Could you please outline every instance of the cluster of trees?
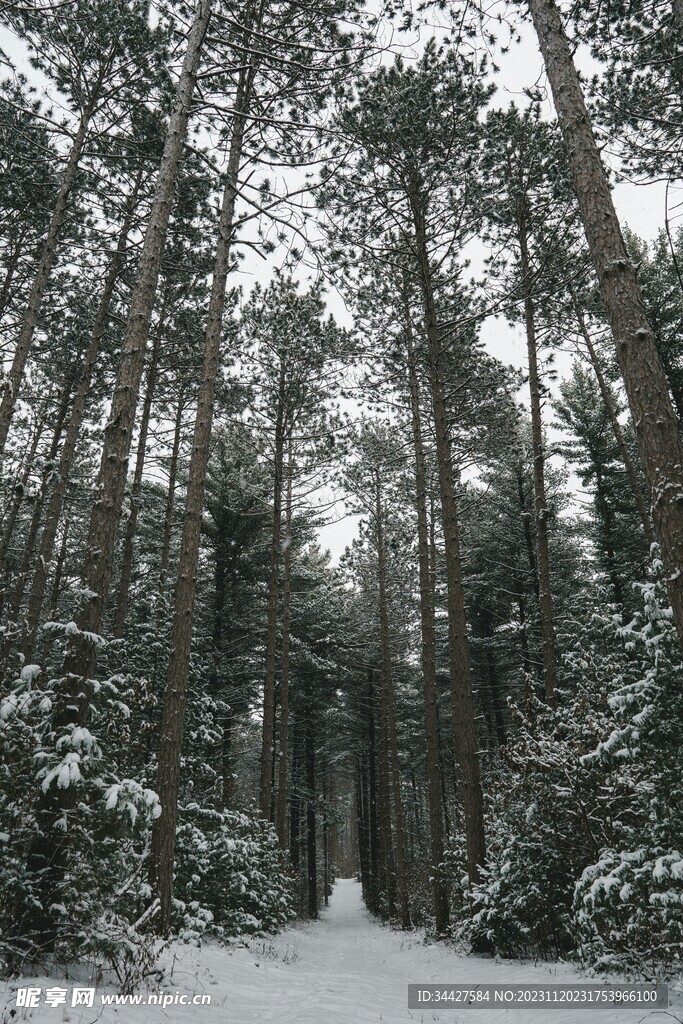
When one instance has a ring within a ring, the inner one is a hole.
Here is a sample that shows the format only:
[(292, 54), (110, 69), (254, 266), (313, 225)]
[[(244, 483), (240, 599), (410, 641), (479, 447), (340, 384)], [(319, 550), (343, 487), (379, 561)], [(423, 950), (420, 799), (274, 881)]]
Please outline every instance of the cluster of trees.
[[(524, 105), (499, 106), (485, 49), (495, 45), (485, 11), (455, 3), (446, 43), (426, 42), (417, 58), (375, 54), (378, 21), (347, 0), (197, 3), (69, 2), (4, 6), (2, 16), (51, 90), (51, 107), (17, 71), (0, 85), (1, 321), (7, 374), (0, 407), (2, 470), (0, 905), (4, 962), (92, 955), (124, 967), (151, 935), (232, 934), (276, 928), (297, 912), (316, 917), (336, 871), (358, 870), (368, 907), (405, 928), (420, 924), (516, 955), (579, 952), (589, 963), (657, 973), (680, 956), (683, 861), (676, 844), (682, 822), (679, 667), (683, 634), (682, 246), (669, 225), (654, 245), (621, 231), (590, 116), (609, 126), (634, 174), (674, 176), (680, 106), (679, 13), (577, 4), (566, 24), (553, 0), (527, 0), (558, 114), (548, 121), (533, 90)], [(341, 488), (359, 533), (336, 567), (318, 543), (331, 487)], [(480, 331), (489, 319), (525, 335), (529, 370), (524, 377), (487, 352)], [(586, 98), (572, 59), (572, 33), (584, 33), (605, 67)], [(271, 264), (268, 282), (246, 291), (236, 274), (254, 250)], [(327, 286), (343, 297), (352, 325), (343, 329), (325, 308)], [(557, 348), (574, 352), (571, 372), (555, 383), (552, 357)], [(295, 270), (304, 252), (325, 271), (313, 283)], [(568, 471), (580, 478), (586, 508), (578, 515)], [(484, 251), (482, 281), (468, 275)]]

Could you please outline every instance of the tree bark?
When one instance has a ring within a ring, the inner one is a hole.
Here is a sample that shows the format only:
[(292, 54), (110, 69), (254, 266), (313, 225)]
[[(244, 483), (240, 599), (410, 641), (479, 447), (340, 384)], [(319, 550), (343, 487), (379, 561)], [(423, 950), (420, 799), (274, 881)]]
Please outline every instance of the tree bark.
[(151, 852), (151, 877), (160, 900), (160, 910), (154, 925), (163, 936), (169, 932), (172, 901), (172, 887), (180, 764), (189, 672), (197, 569), (206, 477), (209, 457), (215, 389), (218, 376), (227, 280), (229, 271), (238, 177), (254, 74), (254, 69), (250, 68), (242, 73), (238, 87), (226, 179), (218, 228), (218, 239), (215, 257), (191, 455), (172, 632), (167, 686), (164, 703), (158, 760), (157, 787), (162, 809), (153, 826)]
[(141, 500), (143, 476), (147, 449), (147, 440), (153, 399), (157, 381), (159, 356), (163, 331), (164, 311), (162, 310), (158, 327), (154, 341), (149, 368), (140, 424), (135, 468), (130, 497), (131, 509), (127, 520), (122, 552), (120, 576), (114, 625), (114, 636), (121, 639), (124, 635), (126, 620), (128, 611), (134, 552), (134, 543), (137, 530), (137, 523)]
[(23, 462), (21, 479), (15, 484), (11, 503), (5, 519), (3, 523), (2, 538), (0, 542), (0, 564), (3, 574), (6, 574), (5, 560), (9, 550), (18, 514), (25, 496), (25, 492), (33, 466), (37, 449), (43, 435), (48, 418), (47, 411), (43, 411), (36, 425), (27, 451)]
[(402, 928), (407, 929), (411, 927), (407, 880), (406, 834), (402, 799), (394, 687), (393, 682), (387, 592), (386, 552), (385, 548), (381, 481), (379, 471), (375, 473), (376, 497), (375, 511), (376, 525), (376, 538), (378, 562), (378, 601), (381, 654), (381, 685), (384, 692), (387, 737), (390, 759), (395, 837), (397, 894)]
[(289, 854), (293, 869), (297, 874), (300, 867), (301, 854), (300, 848), (301, 814), (301, 775), (304, 741), (302, 724), (298, 715), (294, 722), (291, 778), (292, 782), (292, 794), (290, 803), (289, 844)]
[(22, 562), (18, 578), (11, 598), (8, 616), (10, 620), (17, 621), (23, 598), (26, 584), (29, 575), (40, 524), (45, 498), (55, 471), (54, 466), (71, 398), (70, 393), (65, 389), (62, 394), (62, 398), (53, 430), (53, 435), (42, 476), (40, 491), (35, 495), (33, 513), (27, 534), (25, 538)]
[(272, 796), (272, 779), (274, 759), (274, 741), (277, 629), (280, 556), (281, 552), (281, 514), (284, 441), (285, 360), (281, 356), (275, 431), (273, 506), (273, 524), (271, 540), (271, 564), (268, 588), (267, 623), (264, 683), (262, 746), (261, 755), (260, 800), (261, 811), (264, 817), (271, 818)]
[(605, 170), (602, 164), (560, 13), (554, 0), (527, 0), (552, 90), (556, 110), (568, 155), (570, 169), (603, 302), (610, 322), (647, 481), (655, 531), (658, 539), (667, 580), (667, 589), (679, 638), (683, 643), (683, 447), (666, 380), (634, 270), (628, 258)]
[(292, 523), (292, 489), (293, 459), (290, 442), (290, 450), (288, 462), (285, 507), (285, 525), (283, 581), (282, 639), (279, 733), (277, 807), (276, 818), (276, 828), (281, 847), (286, 845), (286, 819), (288, 792), (287, 783), (288, 734), (289, 726), (289, 663), (291, 603)]
[(680, 40), (683, 36), (683, 0), (672, 0), (672, 8), (676, 32)]
[(182, 417), (185, 406), (185, 396), (182, 392), (178, 399), (174, 428), (174, 436), (169, 469), (169, 478), (165, 509), (160, 564), (159, 589), (160, 597), (164, 597), (169, 566), (171, 539), (179, 454), (182, 434)]
[(551, 582), (550, 556), (547, 523), (548, 512), (546, 499), (542, 415), (534, 305), (532, 294), (532, 278), (529, 258), (526, 226), (524, 211), (518, 213), (518, 239), (520, 247), (523, 298), (528, 357), (531, 413), (536, 542), (539, 589), (539, 603), (544, 670), (545, 700), (551, 708), (557, 707), (557, 673), (556, 642)]
[(369, 850), (368, 810), (367, 806), (368, 800), (367, 783), (360, 756), (356, 759), (355, 774), (355, 813), (358, 836), (358, 847), (363, 898), (367, 906), (371, 909), (370, 861)]
[(160, 268), (179, 166), (183, 154), (188, 121), (196, 83), (202, 48), (211, 15), (211, 0), (199, 0), (189, 36), (181, 73), (177, 87), (154, 196), (121, 347), (119, 370), (113, 395), (109, 420), (104, 432), (104, 441), (95, 499), (90, 520), (81, 590), (88, 595), (76, 617), (77, 631), (71, 638), (65, 660), (65, 673), (77, 679), (94, 676), (96, 664), (96, 647), (84, 634), (97, 634), (100, 629), (111, 578), (117, 535), (125, 489), (129, 456), (140, 384)]
[(427, 787), (430, 825), (432, 895), (436, 934), (444, 934), (449, 922), (449, 910), (445, 887), (438, 873), (444, 857), (443, 815), (439, 749), (438, 701), (436, 679), (435, 611), (430, 577), (428, 520), (426, 498), (426, 471), (423, 445), (419, 389), (414, 353), (412, 323), (409, 308), (406, 312), (406, 334), (413, 441), (415, 462), (415, 497), (417, 514), (422, 668), (425, 711)]
[(72, 467), (73, 460), (87, 408), (93, 373), (107, 325), (116, 284), (124, 268), (128, 241), (142, 181), (142, 171), (139, 171), (127, 202), (116, 246), (110, 262), (87, 346), (83, 356), (80, 382), (74, 399), (57, 470), (57, 480), (49, 501), (39, 549), (39, 554), (30, 590), (22, 640), (22, 650), (26, 663), (31, 662), (50, 565), (53, 557), (56, 538)]
[(314, 919), (318, 917), (317, 866), (316, 807), (316, 762), (311, 709), (309, 707), (305, 730), (305, 755), (307, 798), (306, 829), (307, 849), (307, 868), (308, 916)]
[(486, 857), (483, 806), (468, 640), (468, 636), (451, 447), (441, 371), (441, 345), (427, 245), (425, 219), (417, 189), (411, 196), (419, 274), (423, 298), (425, 325), (427, 335), (432, 405), (433, 410), (447, 573), (450, 684), (452, 705), (454, 746), (460, 772), (467, 847), (468, 874), (471, 886), (477, 882)]
[(586, 347), (610, 421), (614, 435), (629, 481), (633, 495), (641, 520), (646, 539), (650, 547), (655, 541), (655, 537), (650, 516), (645, 504), (636, 468), (626, 443), (622, 428), (619, 422), (610, 390), (604, 375), (601, 364), (589, 333), (584, 315), (576, 299), (574, 297), (574, 307), (580, 331)]
[(24, 371), (30, 353), (42, 303), (56, 256), (57, 248), (66, 213), (69, 196), (76, 178), (93, 108), (89, 107), (82, 111), (77, 130), (72, 142), (54, 207), (50, 219), (41, 257), (32, 286), (25, 315), (16, 345), (12, 363), (4, 387), (0, 409), (0, 459), (3, 457), (10, 426)]

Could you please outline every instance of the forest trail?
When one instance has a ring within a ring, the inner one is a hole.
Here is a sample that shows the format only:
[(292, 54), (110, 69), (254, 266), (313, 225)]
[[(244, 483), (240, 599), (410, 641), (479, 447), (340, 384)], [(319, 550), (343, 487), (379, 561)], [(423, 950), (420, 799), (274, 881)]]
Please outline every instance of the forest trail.
[[(337, 881), (328, 908), (317, 922), (296, 923), (271, 940), (253, 940), (247, 945), (227, 948), (211, 941), (201, 948), (175, 943), (162, 959), (166, 974), (161, 990), (191, 996), (211, 995), (211, 1005), (129, 1006), (101, 1006), (99, 989), (94, 1009), (47, 1008), (20, 1011), (15, 1021), (67, 1021), (76, 1024), (125, 1022), (129, 1024), (298, 1024), (508, 1024), (642, 1024), (663, 1018), (655, 1012), (583, 1009), (553, 1012), (503, 1009), (410, 1011), (407, 1007), (408, 983), (524, 984), (571, 983), (581, 980), (577, 972), (563, 964), (531, 964), (464, 956), (440, 943), (424, 943), (422, 933), (397, 932), (371, 918), (363, 904), (360, 884), (350, 878)], [(44, 978), (30, 982), (46, 989), (66, 982)]]

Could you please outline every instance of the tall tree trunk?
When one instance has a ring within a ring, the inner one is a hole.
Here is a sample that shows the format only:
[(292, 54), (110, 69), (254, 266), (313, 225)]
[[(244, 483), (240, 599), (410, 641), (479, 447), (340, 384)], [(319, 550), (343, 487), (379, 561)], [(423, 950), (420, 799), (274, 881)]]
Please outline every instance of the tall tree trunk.
[(683, 46), (680, 41), (683, 40), (683, 0), (672, 0), (672, 9), (675, 27), (679, 42), (679, 47), (683, 50)]
[(581, 335), (584, 341), (610, 421), (614, 435), (629, 481), (638, 512), (640, 516), (648, 546), (655, 542), (655, 537), (650, 516), (645, 504), (636, 468), (627, 445), (611, 393), (603, 372), (601, 364), (590, 335), (583, 312), (574, 296), (574, 307)]
[(478, 752), (478, 744), (472, 687), (459, 532), (449, 431), (441, 372), (441, 345), (427, 245), (425, 220), (418, 193), (410, 198), (413, 212), (418, 263), (423, 299), (428, 348), (432, 404), (433, 410), (447, 573), (449, 657), (454, 746), (460, 772), (467, 847), (468, 872), (471, 886), (478, 881), (486, 856), (482, 791)]
[(368, 803), (367, 782), (360, 756), (356, 760), (354, 784), (355, 783), (355, 813), (358, 836), (358, 847), (363, 898), (367, 906), (371, 908), (370, 861), (367, 803)]
[(147, 450), (147, 442), (152, 405), (158, 374), (158, 365), (164, 322), (164, 312), (162, 308), (158, 327), (154, 341), (148, 373), (139, 432), (136, 460), (130, 498), (131, 509), (127, 521), (122, 551), (121, 566), (114, 626), (114, 636), (119, 639), (124, 636), (126, 620), (128, 611), (134, 552), (134, 545), (141, 499), (144, 468)]
[[(61, 542), (55, 565), (55, 571), (49, 601), (49, 621), (55, 620), (61, 588), (62, 575), (68, 549), (68, 537), (70, 525), (68, 518), (64, 522)], [(44, 668), (49, 656), (53, 641), (53, 639), (49, 634), (44, 641), (40, 661)]]
[(17, 621), (25, 589), (26, 582), (29, 575), (40, 524), (45, 497), (55, 473), (55, 462), (71, 398), (70, 393), (65, 389), (62, 394), (62, 398), (53, 430), (53, 436), (43, 472), (40, 489), (34, 498), (34, 508), (28, 532), (24, 540), (22, 562), (19, 574), (12, 596), (10, 604), (9, 617), (12, 621)]
[(86, 636), (99, 633), (111, 579), (117, 535), (125, 489), (129, 456), (140, 384), (161, 262), (179, 167), (184, 149), (188, 121), (195, 89), (201, 53), (211, 14), (211, 0), (199, 0), (190, 32), (165, 142), (163, 154), (122, 342), (118, 375), (112, 399), (110, 416), (105, 430), (96, 497), (91, 514), (82, 579), (82, 591), (88, 595), (76, 617), (77, 631), (72, 636), (65, 659), (65, 673), (77, 680), (95, 675), (96, 647)]
[(377, 781), (378, 803), (378, 852), (381, 863), (381, 878), (383, 893), (387, 902), (387, 912), (390, 917), (394, 912), (396, 896), (395, 864), (393, 847), (392, 832), (389, 751), (387, 728), (387, 712), (386, 690), (381, 679), (378, 691), (378, 711), (376, 720), (377, 736)]
[(298, 873), (300, 866), (301, 855), (300, 846), (301, 818), (301, 781), (304, 739), (303, 732), (303, 724), (298, 714), (294, 724), (293, 732), (291, 780), (290, 823), (289, 855), (294, 871)]
[(528, 676), (531, 676), (533, 669), (528, 643), (526, 620), (526, 607), (524, 599), (523, 589), (520, 582), (517, 597), (517, 602), (519, 614), (521, 641), (521, 650), (523, 673)]
[(268, 589), (267, 623), (264, 682), (260, 793), (260, 805), (263, 816), (270, 819), (272, 802), (272, 779), (274, 760), (274, 741), (277, 631), (279, 574), (281, 547), (281, 513), (284, 441), (285, 362), (281, 356), (275, 431), (273, 505), (273, 523), (271, 539), (271, 562)]
[(316, 807), (316, 760), (311, 709), (309, 706), (305, 729), (305, 752), (307, 803), (306, 819), (308, 916), (314, 919), (318, 917), (317, 866)]
[(182, 392), (177, 401), (174, 429), (174, 436), (169, 469), (169, 477), (164, 517), (164, 523), (162, 537), (162, 546), (160, 562), (159, 589), (162, 598), (165, 592), (170, 558), (170, 548), (173, 520), (179, 454), (182, 435), (182, 417), (185, 406), (185, 396)]
[(21, 479), (15, 484), (9, 509), (3, 522), (2, 537), (0, 541), (0, 569), (5, 573), (5, 562), (11, 543), (18, 514), (25, 497), (25, 492), (33, 467), (38, 446), (42, 438), (48, 419), (47, 411), (44, 410), (35, 426), (28, 449), (23, 460)]
[(288, 461), (285, 506), (285, 526), (283, 580), (282, 641), (280, 697), (278, 779), (276, 828), (280, 844), (284, 847), (286, 843), (286, 818), (288, 791), (287, 786), (287, 773), (289, 714), (289, 663), (291, 603), (292, 523), (292, 490), (293, 458), (290, 441), (290, 449)]
[(39, 549), (39, 554), (29, 595), (21, 649), (27, 663), (32, 657), (50, 565), (53, 557), (56, 538), (77, 445), (88, 404), (93, 373), (107, 325), (116, 284), (124, 268), (129, 235), (143, 178), (141, 170), (137, 176), (126, 205), (116, 247), (112, 255), (87, 346), (82, 359), (81, 376), (70, 414), (57, 472), (57, 479), (48, 504)]
[(443, 819), (441, 776), (439, 753), (438, 700), (436, 682), (435, 612), (430, 578), (428, 521), (426, 498), (426, 471), (423, 445), (418, 377), (416, 372), (412, 325), (409, 310), (406, 312), (406, 332), (413, 441), (415, 462), (415, 492), (418, 532), (418, 554), (420, 593), (420, 608), (422, 668), (425, 712), (427, 788), (430, 821), (432, 897), (437, 935), (445, 933), (449, 920), (449, 910), (445, 887), (438, 871), (444, 857)]
[(381, 683), (385, 696), (387, 738), (390, 757), (395, 835), (397, 893), (402, 927), (407, 930), (411, 925), (407, 883), (406, 835), (402, 800), (397, 728), (392, 670), (386, 575), (386, 552), (385, 548), (382, 497), (380, 474), (377, 470), (375, 475), (376, 495), (375, 509), (378, 564), (378, 597), (381, 655)]
[(151, 876), (160, 900), (160, 911), (155, 923), (160, 934), (167, 935), (170, 925), (175, 838), (182, 739), (186, 707), (197, 569), (216, 382), (218, 377), (227, 280), (229, 269), (237, 186), (248, 110), (255, 69), (249, 68), (242, 73), (238, 87), (226, 180), (222, 202), (205, 339), (189, 473), (172, 632), (167, 686), (164, 703), (158, 760), (157, 789), (161, 803), (161, 815), (154, 821), (151, 850)]
[(628, 257), (606, 174), (601, 160), (559, 10), (554, 0), (527, 0), (549, 79), (590, 252), (614, 339), (646, 476), (655, 530), (661, 551), (676, 628), (683, 643), (683, 445), (653, 333), (648, 322), (637, 277)]
[(0, 290), (0, 318), (4, 317), (5, 309), (10, 304), (11, 287), (14, 277), (18, 269), (21, 252), (20, 244), (17, 242), (13, 247), (5, 262), (5, 273), (2, 286)]
[(550, 707), (557, 707), (557, 674), (556, 643), (550, 565), (550, 557), (547, 522), (549, 513), (546, 503), (543, 434), (541, 400), (541, 385), (538, 365), (535, 314), (532, 292), (533, 284), (529, 260), (526, 224), (524, 211), (520, 211), (518, 217), (518, 239), (520, 247), (523, 297), (528, 358), (531, 414), (534, 493), (535, 503), (536, 544), (539, 587), (539, 602), (544, 671), (545, 698)]
[(330, 875), (329, 852), (329, 824), (327, 810), (328, 788), (326, 770), (323, 774), (323, 821), (322, 825), (323, 837), (323, 901), (325, 907), (329, 906), (329, 883)]
[(533, 533), (531, 527), (531, 514), (528, 509), (524, 485), (524, 467), (520, 460), (517, 466), (516, 472), (519, 501), (528, 563), (534, 592), (538, 600), (540, 594), (540, 590), (537, 563), (533, 540)]
[(5, 384), (0, 407), (0, 460), (4, 454), (8, 434), (25, 367), (30, 353), (43, 299), (56, 256), (57, 248), (66, 213), (69, 196), (75, 181), (93, 109), (89, 107), (83, 110), (72, 143), (53, 210), (51, 215), (40, 261), (33, 281), (26, 311), (15, 348), (12, 364)]
[(384, 888), (382, 846), (380, 835), (380, 821), (377, 767), (376, 718), (374, 711), (374, 690), (371, 672), (368, 679), (368, 687), (366, 705), (367, 718), (368, 780), (368, 816), (369, 838), (369, 872), (370, 876), (369, 899), (369, 907), (375, 914), (380, 912), (380, 895)]

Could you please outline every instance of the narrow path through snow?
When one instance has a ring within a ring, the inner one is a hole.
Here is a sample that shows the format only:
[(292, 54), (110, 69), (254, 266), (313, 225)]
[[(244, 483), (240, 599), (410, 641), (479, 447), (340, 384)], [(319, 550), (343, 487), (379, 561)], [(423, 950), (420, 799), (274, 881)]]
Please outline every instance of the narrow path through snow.
[[(421, 935), (396, 932), (372, 919), (362, 903), (360, 885), (353, 880), (340, 880), (320, 921), (294, 925), (272, 940), (259, 940), (242, 947), (208, 943), (202, 948), (174, 944), (162, 961), (168, 972), (161, 989), (167, 993), (211, 996), (211, 1005), (129, 1006), (100, 1006), (99, 994), (93, 1009), (47, 1008), (19, 1012), (12, 1020), (69, 1022), (80, 1024), (124, 1022), (130, 1024), (350, 1024), (546, 1024), (671, 1024), (683, 1020), (681, 997), (670, 1015), (642, 1009), (615, 1010), (590, 1008), (565, 1010), (488, 1008), (480, 1010), (409, 1010), (406, 1004), (408, 983), (507, 984), (576, 983), (582, 979), (567, 965), (531, 964), (463, 956), (441, 943), (425, 943)], [(42, 988), (67, 983), (53, 979), (34, 979)]]
[(664, 1024), (673, 1024), (672, 1019), (643, 1010), (577, 1009), (566, 1011), (490, 1008), (482, 1010), (407, 1010), (408, 983), (517, 984), (577, 983), (582, 978), (568, 965), (530, 964), (463, 956), (441, 943), (425, 943), (421, 935), (396, 932), (372, 919), (363, 905), (360, 885), (354, 880), (340, 880), (336, 885), (327, 910), (320, 921), (289, 928), (269, 944), (253, 947), (254, 961), (246, 950), (236, 950), (221, 963), (224, 952), (211, 950), (212, 966), (218, 986), (229, 990), (224, 1021), (239, 1024), (406, 1024), (547, 1024), (633, 1024), (658, 1019)]

